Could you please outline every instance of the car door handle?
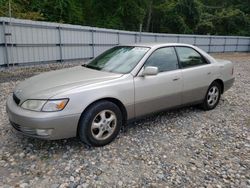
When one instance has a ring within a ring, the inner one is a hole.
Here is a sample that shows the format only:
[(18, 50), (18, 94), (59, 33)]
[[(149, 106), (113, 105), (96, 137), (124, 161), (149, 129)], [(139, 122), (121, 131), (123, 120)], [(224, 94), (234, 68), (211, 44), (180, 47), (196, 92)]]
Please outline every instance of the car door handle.
[(176, 81), (180, 79), (181, 78), (174, 78), (173, 81)]
[(211, 75), (211, 72), (208, 72), (207, 75)]

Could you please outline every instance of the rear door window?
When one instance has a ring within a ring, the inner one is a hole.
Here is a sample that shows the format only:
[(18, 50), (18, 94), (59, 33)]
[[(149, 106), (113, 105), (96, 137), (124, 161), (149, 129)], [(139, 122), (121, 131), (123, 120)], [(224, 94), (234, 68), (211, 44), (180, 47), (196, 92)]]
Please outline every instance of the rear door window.
[(194, 49), (187, 47), (176, 47), (177, 52), (181, 66), (181, 67), (186, 68), (196, 66), (207, 64), (206, 60), (196, 51)]

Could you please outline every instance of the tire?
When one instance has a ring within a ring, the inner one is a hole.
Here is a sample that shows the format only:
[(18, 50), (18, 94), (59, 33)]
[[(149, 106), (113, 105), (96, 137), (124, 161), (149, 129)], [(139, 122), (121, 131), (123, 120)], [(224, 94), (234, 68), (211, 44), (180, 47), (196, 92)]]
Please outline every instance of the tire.
[(96, 147), (103, 146), (110, 143), (111, 142), (116, 138), (119, 133), (122, 126), (122, 114), (118, 106), (111, 102), (107, 101), (100, 101), (98, 102), (93, 104), (89, 107), (87, 109), (82, 115), (79, 122), (78, 129), (78, 134), (80, 138), (81, 141), (90, 146), (94, 146)]
[(203, 109), (206, 110), (211, 110), (215, 108), (218, 104), (221, 96), (221, 85), (217, 82), (213, 82), (209, 87), (204, 100), (202, 104)]

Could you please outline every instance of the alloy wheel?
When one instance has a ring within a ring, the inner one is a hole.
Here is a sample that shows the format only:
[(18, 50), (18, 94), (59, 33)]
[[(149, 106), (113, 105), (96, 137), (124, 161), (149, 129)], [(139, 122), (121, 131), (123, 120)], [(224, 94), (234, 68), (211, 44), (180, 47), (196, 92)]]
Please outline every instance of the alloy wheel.
[(113, 133), (114, 132), (117, 125), (117, 119), (115, 113), (110, 110), (103, 110), (96, 115), (92, 122), (91, 127), (91, 132), (93, 137), (97, 140), (104, 140), (110, 137)]
[(214, 106), (217, 102), (219, 98), (219, 90), (217, 86), (214, 86), (210, 88), (208, 92), (207, 98), (207, 102), (209, 106)]

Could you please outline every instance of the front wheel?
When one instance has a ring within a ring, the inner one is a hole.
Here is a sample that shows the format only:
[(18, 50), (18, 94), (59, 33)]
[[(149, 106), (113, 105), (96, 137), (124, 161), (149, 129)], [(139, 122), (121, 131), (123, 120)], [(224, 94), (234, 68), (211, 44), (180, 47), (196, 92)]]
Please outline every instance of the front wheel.
[(78, 134), (80, 138), (81, 141), (89, 145), (94, 146), (103, 146), (111, 142), (118, 134), (121, 128), (122, 124), (122, 114), (119, 108), (114, 103), (107, 101), (102, 101), (95, 103), (92, 105), (85, 111), (80, 120), (78, 130)]
[(213, 82), (208, 89), (207, 93), (202, 105), (205, 111), (206, 110), (211, 110), (215, 108), (218, 104), (221, 96), (221, 88), (220, 84), (216, 83), (218, 82)]

